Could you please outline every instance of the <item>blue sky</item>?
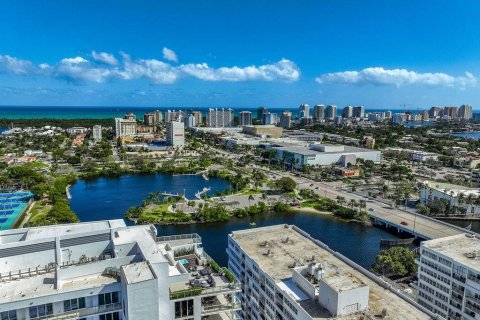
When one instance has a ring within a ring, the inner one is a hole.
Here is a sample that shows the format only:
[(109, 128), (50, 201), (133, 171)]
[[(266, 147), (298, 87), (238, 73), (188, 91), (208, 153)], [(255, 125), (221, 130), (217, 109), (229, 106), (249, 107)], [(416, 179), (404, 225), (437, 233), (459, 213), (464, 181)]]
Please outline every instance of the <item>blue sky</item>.
[(293, 107), (303, 103), (315, 104), (362, 105), (372, 108), (398, 108), (402, 103), (411, 108), (428, 108), (434, 105), (457, 105), (468, 103), (480, 108), (479, 80), (480, 76), (480, 1), (367, 1), (318, 0), (314, 1), (87, 1), (49, 1), (1, 1), (0, 22), (0, 105), (151, 106), (175, 107), (206, 106), (254, 107), (262, 105), (273, 107)]

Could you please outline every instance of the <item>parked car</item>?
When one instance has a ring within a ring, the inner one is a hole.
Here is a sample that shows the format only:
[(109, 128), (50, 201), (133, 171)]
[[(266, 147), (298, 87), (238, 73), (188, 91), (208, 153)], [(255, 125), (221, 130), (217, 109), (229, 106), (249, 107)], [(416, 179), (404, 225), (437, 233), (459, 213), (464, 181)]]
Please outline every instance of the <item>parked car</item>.
[(403, 225), (407, 226), (408, 224), (409, 223), (405, 221), (401, 221), (400, 224)]
[(368, 210), (370, 211), (374, 211), (374, 208), (369, 208)]

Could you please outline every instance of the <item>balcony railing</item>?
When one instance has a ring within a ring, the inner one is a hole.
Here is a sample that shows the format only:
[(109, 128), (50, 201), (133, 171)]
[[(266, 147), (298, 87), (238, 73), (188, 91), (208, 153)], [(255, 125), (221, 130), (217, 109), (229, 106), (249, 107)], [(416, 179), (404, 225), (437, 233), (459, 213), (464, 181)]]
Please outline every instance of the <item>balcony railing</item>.
[(237, 302), (238, 303), (231, 303), (218, 305), (208, 306), (203, 306), (202, 309), (202, 313), (201, 311), (202, 316), (210, 314), (215, 314), (220, 312), (229, 311), (233, 311), (241, 309), (241, 303)]
[(59, 314), (53, 315), (44, 316), (35, 318), (35, 320), (41, 320), (45, 319), (54, 320), (63, 320), (76, 319), (88, 316), (110, 312), (118, 311), (122, 310), (122, 303), (115, 303), (111, 304), (98, 306), (80, 309)]
[(473, 275), (469, 274), (468, 277), (468, 279), (477, 283), (480, 284), (480, 278), (477, 277)]
[(218, 286), (211, 288), (193, 287), (188, 289), (170, 292), (170, 300), (174, 300), (181, 299), (193, 296), (207, 296), (236, 291), (240, 291), (241, 289), (239, 282), (236, 281), (225, 285)]
[(160, 236), (156, 238), (156, 242), (160, 242), (161, 243), (165, 242), (180, 241), (185, 241), (185, 243), (201, 243), (202, 241), (200, 236), (196, 233), (191, 233), (193, 234), (186, 234), (167, 236)]

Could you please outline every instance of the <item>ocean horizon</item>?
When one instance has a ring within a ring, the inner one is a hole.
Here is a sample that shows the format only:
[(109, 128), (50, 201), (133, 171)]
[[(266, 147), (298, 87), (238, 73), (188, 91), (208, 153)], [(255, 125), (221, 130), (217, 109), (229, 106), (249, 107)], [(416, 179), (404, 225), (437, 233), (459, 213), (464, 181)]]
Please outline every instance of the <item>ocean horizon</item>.
[[(172, 107), (116, 106), (9, 106), (0, 106), (0, 118), (3, 119), (60, 119), (106, 119), (118, 117), (122, 117), (126, 112), (133, 112), (139, 118), (143, 117), (144, 113), (152, 111), (159, 110), (164, 112), (168, 110), (183, 110), (188, 112), (195, 110), (205, 112), (211, 107)], [(215, 107), (218, 108), (232, 108), (237, 115), (240, 111), (250, 111), (256, 115), (257, 107)], [(268, 109), (278, 113), (284, 110), (290, 110), (294, 115), (298, 115), (298, 107), (288, 108), (290, 107), (268, 107)], [(365, 112), (380, 112), (384, 111), (401, 112), (404, 110), (398, 108), (394, 109), (366, 108)], [(337, 114), (341, 114), (342, 108), (337, 108)], [(311, 106), (311, 112), (313, 112), (313, 106)]]

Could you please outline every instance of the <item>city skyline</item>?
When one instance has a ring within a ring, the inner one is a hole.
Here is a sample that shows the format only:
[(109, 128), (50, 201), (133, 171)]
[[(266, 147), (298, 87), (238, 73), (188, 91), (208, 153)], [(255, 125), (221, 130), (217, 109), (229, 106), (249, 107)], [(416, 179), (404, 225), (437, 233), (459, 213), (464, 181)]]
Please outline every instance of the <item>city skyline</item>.
[[(380, 7), (373, 1), (361, 2), (304, 1), (300, 6), (291, 3), (245, 2), (241, 4), (193, 3), (186, 4), (138, 2), (89, 4), (74, 2), (64, 5), (53, 1), (45, 4), (22, 2), (6, 3), (0, 15), (0, 28), (6, 31), (0, 35), (0, 100), (2, 105), (75, 106), (156, 106), (189, 105), (201, 107), (218, 106), (241, 108), (265, 105), (270, 108), (295, 107), (302, 103), (336, 104), (340, 108), (346, 105), (363, 105), (371, 109), (402, 109), (401, 104), (413, 110), (439, 106), (470, 104), (476, 109), (480, 102), (478, 79), (480, 72), (476, 58), (480, 52), (475, 36), (478, 32), (479, 4), (472, 1), (457, 3), (428, 1), (409, 5), (397, 0)], [(425, 10), (429, 13), (427, 21), (424, 15)]]

